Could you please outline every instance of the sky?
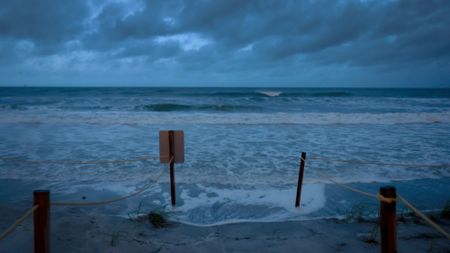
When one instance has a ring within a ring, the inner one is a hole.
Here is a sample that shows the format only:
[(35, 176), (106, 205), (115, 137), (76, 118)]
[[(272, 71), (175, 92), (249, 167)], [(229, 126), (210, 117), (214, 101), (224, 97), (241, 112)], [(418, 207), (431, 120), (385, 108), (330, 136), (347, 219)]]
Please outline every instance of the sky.
[(281, 0), (265, 1), (219, 0), (212, 1), (200, 0), (131, 1), (119, 0), (102, 1), (90, 0), (67, 1), (54, 0), (0, 0), (0, 86), (234, 86), (311, 87), (450, 87), (450, 1), (414, 0), (300, 1)]

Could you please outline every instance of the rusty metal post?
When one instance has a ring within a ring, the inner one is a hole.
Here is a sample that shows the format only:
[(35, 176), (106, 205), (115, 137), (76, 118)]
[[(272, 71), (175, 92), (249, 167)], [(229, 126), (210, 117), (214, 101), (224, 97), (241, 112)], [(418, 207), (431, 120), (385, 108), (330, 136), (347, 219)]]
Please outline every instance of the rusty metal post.
[(33, 205), (39, 205), (34, 214), (34, 253), (50, 253), (50, 192), (47, 190), (37, 190), (33, 192)]
[(174, 154), (175, 145), (174, 142), (174, 131), (169, 131), (169, 149), (170, 169), (170, 180), (171, 198), (171, 202), (172, 206), (175, 206), (176, 205), (176, 201), (175, 182), (174, 165), (175, 161)]
[[(389, 203), (380, 199), (380, 220), (381, 242), (381, 253), (397, 253), (397, 239), (396, 216), (396, 201), (394, 201)], [(379, 191), (380, 195), (386, 198), (396, 198), (396, 191), (395, 187), (386, 186), (388, 187), (381, 187)]]
[(304, 173), (304, 169), (306, 157), (306, 152), (302, 152), (301, 155), (300, 166), (299, 170), (298, 183), (297, 187), (296, 198), (295, 207), (298, 208), (299, 208), (300, 204), (302, 187)]

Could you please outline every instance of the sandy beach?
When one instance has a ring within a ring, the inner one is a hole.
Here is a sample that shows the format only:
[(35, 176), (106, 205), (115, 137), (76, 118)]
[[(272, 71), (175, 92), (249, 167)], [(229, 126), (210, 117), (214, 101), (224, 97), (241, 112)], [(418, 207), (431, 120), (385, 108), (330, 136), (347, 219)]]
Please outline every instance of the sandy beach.
[[(343, 219), (327, 219), (300, 221), (239, 223), (206, 227), (200, 227), (171, 222), (166, 228), (155, 228), (146, 220), (132, 220), (116, 216), (98, 215), (99, 208), (72, 208), (68, 207), (52, 210), (51, 231), (51, 252), (189, 252), (380, 252), (379, 227), (375, 220), (350, 221)], [(416, 218), (410, 217), (403, 221), (398, 221), (398, 252), (450, 252), (450, 242), (433, 229)], [(30, 217), (9, 236), (0, 243), (0, 252), (4, 253), (15, 252), (33, 252), (33, 234), (32, 219)], [(4, 229), (14, 221), (22, 210), (10, 207), (2, 206), (0, 213), (0, 230)], [(441, 218), (436, 221), (448, 230), (450, 226), (450, 220)], [(432, 216), (440, 217), (437, 213)]]

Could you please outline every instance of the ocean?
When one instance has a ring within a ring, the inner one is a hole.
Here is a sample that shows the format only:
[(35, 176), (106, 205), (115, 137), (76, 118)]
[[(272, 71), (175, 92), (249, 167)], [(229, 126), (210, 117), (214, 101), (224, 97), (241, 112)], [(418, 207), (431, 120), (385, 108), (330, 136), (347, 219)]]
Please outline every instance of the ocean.
[[(154, 186), (137, 197), (130, 198), (107, 212), (125, 217), (136, 210), (161, 210), (170, 214), (171, 219), (198, 225), (210, 225), (241, 221), (276, 221), (310, 219), (329, 217), (347, 217), (355, 212), (369, 216), (378, 213), (378, 201), (341, 188), (340, 183), (373, 193), (377, 192), (380, 186), (392, 185), (397, 187), (397, 191), (424, 211), (441, 209), (450, 199), (450, 89), (252, 88), (58, 88), (2, 87), (0, 93), (0, 204), (30, 204), (33, 188), (51, 189), (53, 201), (93, 201), (130, 193), (147, 183), (162, 171), (166, 172)], [(175, 165), (177, 208), (171, 208), (168, 169), (167, 164), (159, 164), (159, 130), (183, 130), (185, 137), (185, 163)], [(294, 208), (300, 152), (307, 152), (301, 209)], [(76, 162), (132, 159), (148, 155), (153, 158), (123, 163), (76, 164)]]

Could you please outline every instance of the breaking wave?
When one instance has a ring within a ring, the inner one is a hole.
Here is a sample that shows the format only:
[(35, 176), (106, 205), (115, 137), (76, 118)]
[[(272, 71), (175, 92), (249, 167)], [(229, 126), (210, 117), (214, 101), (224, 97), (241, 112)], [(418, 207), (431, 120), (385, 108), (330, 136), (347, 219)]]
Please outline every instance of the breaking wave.
[(283, 92), (279, 91), (258, 91), (257, 93), (270, 97), (276, 97), (280, 96)]

